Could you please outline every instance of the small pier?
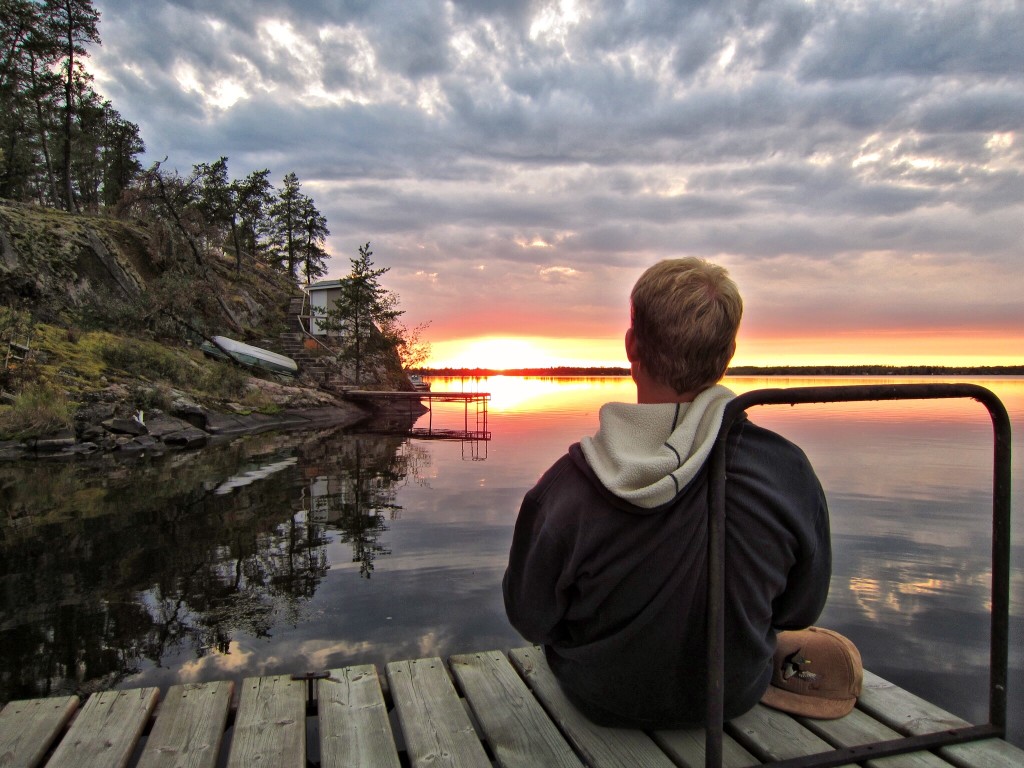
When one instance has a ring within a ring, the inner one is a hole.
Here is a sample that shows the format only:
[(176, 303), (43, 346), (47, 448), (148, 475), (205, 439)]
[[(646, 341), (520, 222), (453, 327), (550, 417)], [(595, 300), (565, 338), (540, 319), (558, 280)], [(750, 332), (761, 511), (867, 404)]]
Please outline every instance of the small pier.
[[(345, 398), (356, 402), (385, 403), (396, 404), (407, 403), (411, 411), (415, 404), (425, 404), (428, 410), (428, 423), (426, 427), (416, 427), (410, 430), (410, 435), (424, 439), (464, 440), (471, 441), (488, 441), (492, 438), (488, 426), (488, 405), (491, 393), (483, 392), (432, 392), (428, 390), (410, 391), (390, 391), (350, 390), (345, 393)], [(463, 416), (461, 429), (456, 425), (436, 426), (434, 422), (434, 403), (463, 403)]]
[[(157, 687), (93, 693), (84, 703), (74, 696), (10, 702), (0, 712), (0, 765), (23, 768), (154, 768), (177, 766), (193, 768), (291, 768), (356, 766), (421, 767), (455, 766), (533, 768), (537, 766), (586, 767), (701, 768), (705, 765), (704, 729), (651, 732), (596, 727), (575, 710), (561, 692), (539, 648), (527, 647), (504, 652), (492, 651), (387, 663), (382, 673), (373, 664), (348, 667), (319, 674), (246, 678), (239, 684), (216, 682), (175, 685), (162, 698)], [(928, 734), (970, 729), (964, 721), (867, 671), (864, 690), (855, 710), (841, 720), (817, 721), (796, 718), (760, 705), (725, 726), (722, 764), (731, 768), (777, 763), (789, 766), (854, 765), (917, 768), (1018, 768), (1024, 764), (1024, 751), (993, 735), (948, 746), (928, 747)], [(881, 744), (901, 743), (905, 752), (880, 760)], [(831, 752), (833, 763), (807, 757)]]

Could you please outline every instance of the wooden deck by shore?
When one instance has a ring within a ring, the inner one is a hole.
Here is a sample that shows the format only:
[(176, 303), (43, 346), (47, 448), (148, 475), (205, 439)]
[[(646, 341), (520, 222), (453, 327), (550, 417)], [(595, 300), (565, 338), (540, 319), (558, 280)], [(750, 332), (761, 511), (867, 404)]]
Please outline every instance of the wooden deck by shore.
[[(445, 391), (433, 392), (428, 390), (408, 391), (388, 391), (350, 390), (345, 393), (345, 398), (355, 402), (368, 402), (380, 405), (385, 403), (400, 407), (404, 403), (410, 410), (425, 405), (427, 412), (427, 424), (410, 430), (410, 435), (423, 439), (436, 439), (486, 442), (492, 438), (488, 425), (488, 406), (490, 392), (459, 392)], [(463, 403), (463, 416), (461, 425), (456, 424), (440, 425), (434, 422), (434, 403)]]
[[(497, 651), (403, 661), (386, 664), (382, 674), (374, 665), (353, 666), (310, 677), (273, 676), (244, 679), (236, 692), (231, 681), (175, 685), (162, 698), (156, 687), (95, 693), (82, 703), (74, 696), (10, 702), (0, 712), (0, 766), (63, 768), (243, 768), (339, 768), (343, 766), (492, 766), (533, 768), (540, 766), (703, 767), (705, 734), (701, 729), (648, 733), (590, 725), (564, 698), (539, 649), (528, 647), (505, 653)], [(864, 691), (855, 711), (836, 721), (804, 721), (761, 706), (726, 725), (722, 764), (735, 768), (792, 759), (830, 750), (963, 727), (964, 721), (866, 671)], [(873, 768), (1018, 768), (1024, 765), (1024, 751), (996, 737), (968, 743), (877, 759), (868, 750), (859, 764)]]

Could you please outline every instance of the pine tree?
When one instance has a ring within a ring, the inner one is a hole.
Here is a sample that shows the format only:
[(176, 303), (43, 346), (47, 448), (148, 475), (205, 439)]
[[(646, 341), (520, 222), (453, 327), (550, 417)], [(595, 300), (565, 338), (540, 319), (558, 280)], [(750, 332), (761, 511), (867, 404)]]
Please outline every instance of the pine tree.
[(92, 77), (83, 66), (88, 43), (99, 43), (98, 14), (88, 0), (0, 0), (0, 197), (77, 210), (82, 206), (95, 211), (102, 205), (113, 206), (142, 169), (135, 157), (144, 151), (137, 126), (122, 119), (114, 108), (91, 88)]
[(354, 365), (354, 382), (361, 385), (363, 373), (394, 355), (401, 340), (392, 335), (396, 321), (404, 312), (397, 309), (398, 296), (382, 287), (378, 279), (388, 272), (391, 268), (374, 268), (369, 242), (359, 247), (358, 256), (350, 259), (351, 271), (341, 282), (340, 296), (333, 307), (327, 310), (325, 319), (321, 324), (327, 331), (337, 333), (340, 341), (339, 358)]
[(63, 117), (63, 159), (61, 171), (62, 189), (66, 211), (76, 211), (77, 207), (73, 186), (72, 157), (73, 128), (77, 103), (91, 77), (85, 70), (82, 61), (87, 55), (85, 44), (100, 42), (98, 29), (99, 15), (90, 0), (46, 0), (44, 10), (50, 37), (60, 45), (60, 66), (64, 90)]
[(50, 98), (58, 78), (49, 69), (56, 55), (52, 41), (46, 39), (41, 6), (30, 0), (0, 0), (0, 143), (0, 197), (23, 200), (35, 198), (42, 202), (38, 179), (40, 165), (51, 167), (47, 158), (43, 161), (39, 143), (48, 127)]
[(297, 279), (297, 266), (299, 262), (299, 246), (301, 242), (301, 213), (305, 197), (301, 191), (301, 185), (296, 174), (290, 171), (283, 179), (283, 186), (270, 210), (272, 233), (272, 255), (277, 266), (288, 274), (293, 280)]
[(103, 138), (101, 143), (103, 176), (103, 204), (109, 207), (115, 206), (131, 183), (142, 171), (142, 166), (136, 157), (145, 151), (145, 145), (141, 138), (138, 125), (123, 119), (118, 111), (113, 109), (107, 101), (104, 106)]
[(266, 168), (251, 173), (243, 179), (233, 181), (231, 186), (238, 222), (237, 232), (232, 233), (235, 239), (236, 269), (241, 270), (242, 254), (247, 253), (251, 259), (259, 258), (266, 237), (271, 229), (270, 211), (275, 201), (273, 188), (269, 180), (270, 171)]
[(300, 269), (307, 283), (326, 273), (327, 254), (322, 245), (329, 234), (325, 218), (316, 207), (313, 199), (303, 193), (297, 176), (293, 171), (284, 176), (283, 185), (275, 203), (270, 208), (273, 252), (276, 264), (294, 280), (298, 280)]
[(327, 264), (328, 255), (323, 245), (329, 233), (326, 223), (326, 219), (316, 207), (311, 198), (306, 198), (301, 209), (301, 221), (302, 241), (300, 247), (300, 251), (302, 270), (307, 285), (327, 272)]

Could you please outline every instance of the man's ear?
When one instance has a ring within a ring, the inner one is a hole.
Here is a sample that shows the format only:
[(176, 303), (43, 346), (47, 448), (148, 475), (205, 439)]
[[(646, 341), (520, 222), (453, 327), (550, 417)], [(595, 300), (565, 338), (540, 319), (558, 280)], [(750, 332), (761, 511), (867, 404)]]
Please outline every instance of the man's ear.
[(625, 331), (625, 349), (628, 361), (632, 363), (636, 361), (636, 342), (632, 326)]

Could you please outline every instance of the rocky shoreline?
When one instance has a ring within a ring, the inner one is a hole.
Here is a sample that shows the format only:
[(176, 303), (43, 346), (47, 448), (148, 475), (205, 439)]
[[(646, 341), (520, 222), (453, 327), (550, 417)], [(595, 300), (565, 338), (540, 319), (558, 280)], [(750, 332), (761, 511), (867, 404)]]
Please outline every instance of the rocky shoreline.
[(262, 396), (275, 404), (274, 409), (254, 410), (237, 403), (202, 404), (183, 392), (176, 392), (169, 407), (138, 411), (130, 407), (122, 386), (95, 393), (76, 410), (73, 426), (51, 433), (15, 440), (0, 441), (0, 461), (74, 458), (102, 454), (113, 454), (124, 457), (161, 454), (173, 450), (197, 449), (245, 434), (267, 431), (353, 426), (368, 421), (395, 428), (426, 411), (422, 404), (412, 410), (406, 403), (393, 413), (393, 408), (358, 404), (317, 388), (282, 384), (253, 377), (249, 385), (262, 391)]
[(244, 434), (273, 430), (285, 430), (354, 425), (374, 415), (352, 404), (340, 403), (333, 406), (287, 408), (271, 414), (255, 412), (218, 412), (194, 405), (169, 413), (158, 410), (129, 417), (114, 416), (74, 429), (69, 428), (52, 434), (16, 441), (0, 441), (0, 461), (12, 461), (24, 459), (64, 459), (103, 453), (115, 453), (122, 456), (139, 455), (157, 455), (171, 450), (196, 449)]

